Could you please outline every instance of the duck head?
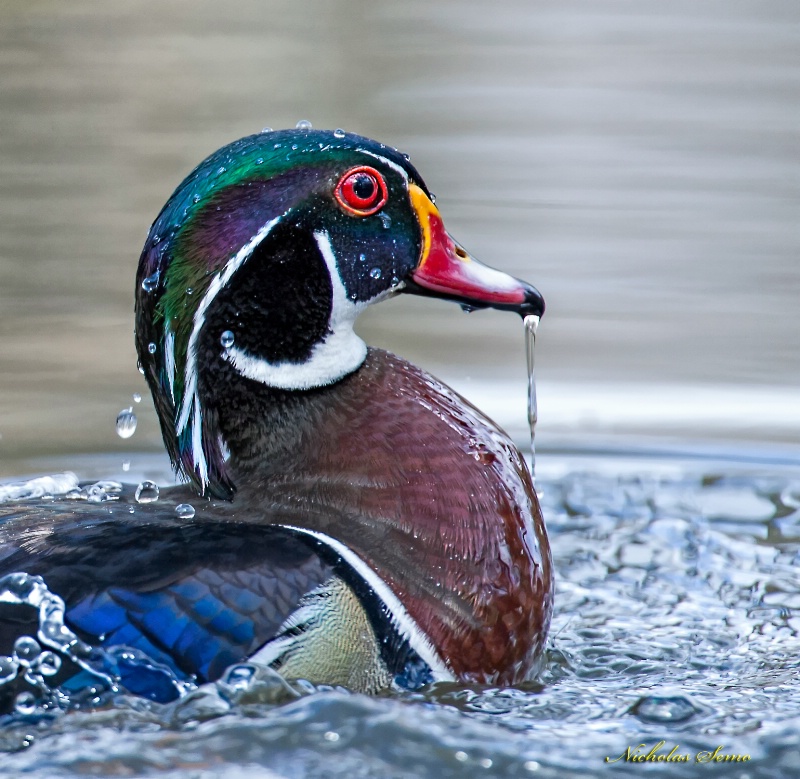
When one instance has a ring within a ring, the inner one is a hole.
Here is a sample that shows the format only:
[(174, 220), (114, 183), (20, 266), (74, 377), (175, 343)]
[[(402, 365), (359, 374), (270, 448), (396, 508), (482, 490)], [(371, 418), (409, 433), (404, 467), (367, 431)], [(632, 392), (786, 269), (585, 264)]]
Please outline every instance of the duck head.
[(534, 287), (475, 261), (449, 236), (431, 196), (417, 171), (401, 153), (375, 141), (338, 131), (288, 130), (249, 136), (220, 149), (205, 160), (179, 185), (152, 226), (140, 259), (136, 290), (136, 342), (140, 363), (151, 390), (167, 450), (177, 472), (203, 494), (230, 499), (235, 489), (226, 467), (227, 447), (214, 412), (204, 401), (207, 387), (239, 376), (275, 389), (300, 392), (331, 385), (361, 367), (368, 349), (352, 329), (356, 317), (368, 305), (402, 291), (453, 300), (471, 308), (492, 307), (541, 316), (545, 305)]

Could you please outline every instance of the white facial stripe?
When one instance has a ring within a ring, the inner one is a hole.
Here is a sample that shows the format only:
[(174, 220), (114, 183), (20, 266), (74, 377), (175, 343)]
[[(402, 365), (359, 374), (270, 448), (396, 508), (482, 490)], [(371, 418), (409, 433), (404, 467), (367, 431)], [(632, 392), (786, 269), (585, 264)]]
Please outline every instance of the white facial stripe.
[(407, 173), (401, 166), (378, 154), (364, 149), (359, 149), (359, 151), (375, 158), (379, 160), (392, 169), (399, 173), (406, 183), (408, 183), (409, 178)]
[(168, 324), (165, 329), (166, 330), (165, 339), (165, 364), (169, 385), (170, 395), (174, 405), (175, 399), (174, 389), (175, 371), (174, 348), (174, 334)]
[(345, 560), (367, 583), (387, 608), (394, 627), (406, 640), (419, 657), (430, 667), (435, 681), (454, 681), (455, 677), (440, 657), (430, 640), (408, 613), (399, 599), (383, 580), (360, 558), (345, 545), (333, 538), (317, 531), (285, 525), (289, 529), (314, 538), (326, 544)]
[(199, 334), (205, 322), (205, 313), (219, 292), (225, 287), (236, 272), (250, 256), (254, 250), (285, 214), (268, 221), (256, 234), (226, 265), (222, 273), (216, 276), (211, 283), (196, 312), (193, 319), (193, 328), (187, 348), (187, 358), (185, 372), (184, 391), (180, 416), (177, 425), (177, 431), (179, 435), (185, 428), (194, 404), (193, 398), (196, 392), (196, 345)]
[(367, 353), (366, 344), (353, 331), (354, 320), (367, 304), (363, 303), (356, 304), (348, 299), (339, 271), (328, 234), (325, 230), (313, 233), (328, 270), (332, 287), (332, 306), (328, 326), (330, 331), (324, 339), (313, 347), (310, 357), (305, 362), (299, 363), (286, 361), (274, 363), (234, 346), (223, 351), (223, 357), (243, 376), (271, 387), (289, 390), (303, 390), (332, 384), (357, 369), (363, 363)]
[(208, 471), (207, 464), (202, 444), (202, 414), (199, 401), (199, 398), (195, 392), (194, 397), (194, 408), (192, 418), (191, 436), (192, 454), (194, 466), (200, 480), (204, 487), (208, 482)]

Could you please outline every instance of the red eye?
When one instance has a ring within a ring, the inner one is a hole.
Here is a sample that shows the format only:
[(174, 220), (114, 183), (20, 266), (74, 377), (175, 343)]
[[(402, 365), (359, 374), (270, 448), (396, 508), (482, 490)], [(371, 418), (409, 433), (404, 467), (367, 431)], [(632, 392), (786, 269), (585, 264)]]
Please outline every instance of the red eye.
[(348, 171), (339, 182), (335, 190), (335, 196), (338, 202), (346, 212), (356, 216), (368, 216), (375, 213), (384, 206), (388, 198), (386, 183), (382, 175), (373, 168), (364, 166), (354, 168)]

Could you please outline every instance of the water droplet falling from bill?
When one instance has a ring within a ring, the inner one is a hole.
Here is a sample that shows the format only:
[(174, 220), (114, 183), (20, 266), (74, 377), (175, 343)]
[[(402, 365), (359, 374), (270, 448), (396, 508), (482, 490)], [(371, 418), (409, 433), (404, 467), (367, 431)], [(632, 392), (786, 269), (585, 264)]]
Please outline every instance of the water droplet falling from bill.
[(531, 438), (531, 474), (535, 484), (535, 429), (538, 418), (535, 378), (535, 355), (536, 335), (540, 319), (539, 315), (527, 315), (524, 320), (528, 378), (528, 420)]

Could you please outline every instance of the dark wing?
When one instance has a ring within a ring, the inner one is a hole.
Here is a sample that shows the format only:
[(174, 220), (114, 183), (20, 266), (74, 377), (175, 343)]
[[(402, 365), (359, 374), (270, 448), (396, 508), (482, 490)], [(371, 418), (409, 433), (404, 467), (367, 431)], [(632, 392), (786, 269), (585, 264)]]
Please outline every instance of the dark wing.
[[(169, 501), (154, 504), (50, 502), (0, 507), (0, 576), (19, 571), (41, 576), (50, 590), (65, 600), (67, 626), (90, 644), (107, 648), (126, 645), (171, 668), (179, 677), (194, 676), (200, 681), (215, 680), (229, 664), (243, 660), (274, 637), (285, 620), (297, 609), (301, 598), (331, 578), (333, 567), (321, 559), (308, 540), (278, 526), (237, 522), (226, 508), (205, 504), (199, 507), (194, 521), (178, 520)], [(8, 652), (20, 629), (20, 619), (0, 616), (0, 652)]]

